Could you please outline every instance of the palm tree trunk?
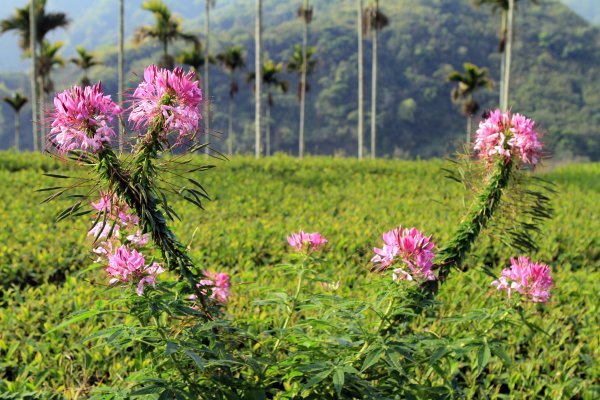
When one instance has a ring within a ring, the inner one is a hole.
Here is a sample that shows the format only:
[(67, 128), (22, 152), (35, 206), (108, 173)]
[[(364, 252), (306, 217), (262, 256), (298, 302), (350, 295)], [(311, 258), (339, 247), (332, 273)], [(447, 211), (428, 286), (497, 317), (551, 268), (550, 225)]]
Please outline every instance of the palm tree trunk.
[(358, 159), (362, 159), (363, 155), (363, 132), (364, 128), (363, 117), (364, 108), (363, 104), (364, 100), (363, 75), (364, 75), (363, 68), (363, 45), (362, 30), (363, 8), (363, 0), (357, 0), (357, 25), (358, 47), (358, 123), (357, 127), (358, 139)]
[[(210, 133), (210, 103), (209, 80), (209, 65), (210, 49), (209, 45), (210, 31), (210, 0), (205, 0), (205, 48), (204, 71), (204, 94), (205, 98), (204, 105), (204, 114), (205, 128), (207, 133)], [(208, 153), (208, 146), (205, 151)]]
[[(234, 104), (233, 99), (233, 95), (229, 95), (228, 114), (228, 154), (233, 154), (233, 108)], [(230, 84), (233, 84), (233, 72), (231, 72), (230, 77)]]
[(513, 31), (514, 5), (514, 0), (508, 0), (509, 7), (508, 11), (507, 22), (507, 40), (505, 52), (506, 61), (505, 62), (505, 66), (503, 88), (503, 98), (502, 111), (508, 111), (509, 97), (510, 75), (512, 53)]
[(15, 129), (14, 144), (16, 151), (19, 151), (20, 147), (20, 114), (17, 110), (17, 112), (15, 112), (15, 122), (14, 120), (15, 125)]
[(269, 103), (266, 110), (266, 156), (270, 156), (271, 152), (271, 134), (270, 130), (271, 124), (271, 106)]
[(472, 123), (473, 117), (472, 115), (468, 115), (467, 118), (467, 123), (466, 142), (467, 148), (470, 148), (471, 138)]
[(40, 151), (44, 151), (45, 133), (45, 98), (44, 83), (44, 79), (42, 75), (38, 75), (39, 99), (38, 97), (39, 103), (39, 108), (38, 110), (39, 114), (39, 118), (38, 122), (39, 126), (38, 144)]
[(507, 12), (503, 9), (502, 14), (501, 40), (503, 41), (502, 48), (499, 50), (502, 50), (501, 57), (500, 73), (499, 88), (499, 108), (501, 108), (504, 103), (503, 98), (504, 100), (504, 82), (506, 49), (506, 45), (505, 41), (507, 34)]
[(261, 0), (255, 0), (256, 10), (255, 42), (255, 158), (260, 158), (261, 148), (260, 138), (261, 136), (261, 106), (262, 84), (262, 5)]
[[(378, 45), (378, 31), (376, 27), (373, 31), (372, 66), (372, 83), (371, 106), (371, 159), (376, 159), (376, 134), (377, 112), (377, 66), (378, 57), (377, 59)], [(378, 12), (378, 1), (376, 0), (375, 4), (376, 12)]]
[(308, 0), (304, 0), (303, 11), (303, 31), (302, 54), (301, 86), (300, 97), (300, 113), (299, 136), (299, 158), (303, 158), (304, 152), (304, 141), (305, 119), (305, 103), (306, 93), (307, 71), (307, 52), (308, 30), (308, 22), (306, 18), (306, 13), (309, 5)]
[(30, 1), (30, 48), (32, 56), (31, 84), (32, 98), (32, 119), (33, 147), (34, 151), (38, 151), (38, 126), (37, 128), (38, 112), (37, 107), (39, 90), (37, 82), (37, 65), (38, 63), (36, 46), (37, 42), (37, 28), (35, 7), (36, 1)]
[[(119, 104), (123, 109), (124, 103), (124, 55), (125, 57), (124, 46), (124, 0), (119, 0), (119, 40), (118, 67), (118, 100)], [(124, 125), (119, 118), (119, 150), (122, 154), (125, 138), (125, 132)]]
[(163, 57), (164, 63), (163, 67), (165, 68), (169, 68), (170, 67), (168, 59), (168, 40), (166, 39), (164, 39), (163, 44)]

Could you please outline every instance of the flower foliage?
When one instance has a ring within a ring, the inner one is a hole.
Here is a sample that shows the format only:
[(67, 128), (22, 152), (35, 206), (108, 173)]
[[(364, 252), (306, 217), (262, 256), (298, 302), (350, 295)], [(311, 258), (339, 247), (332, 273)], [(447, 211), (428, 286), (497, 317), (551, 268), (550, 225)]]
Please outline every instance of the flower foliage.
[(293, 247), (296, 252), (302, 252), (306, 250), (311, 251), (315, 251), (321, 249), (329, 241), (320, 234), (321, 233), (315, 232), (311, 233), (307, 233), (301, 230), (297, 233), (293, 233), (287, 237), (288, 244)]
[(479, 157), (487, 160), (491, 160), (493, 155), (497, 154), (505, 159), (516, 158), (520, 159), (524, 163), (534, 166), (538, 163), (541, 156), (542, 147), (539, 139), (539, 135), (535, 129), (535, 122), (520, 114), (516, 113), (511, 115), (510, 111), (503, 113), (499, 110), (495, 110), (488, 118), (480, 122), (476, 135), (475, 144), (474, 148), (479, 152)]
[(505, 290), (510, 298), (513, 290), (517, 291), (534, 302), (546, 302), (550, 297), (550, 289), (553, 285), (553, 280), (550, 274), (550, 267), (542, 263), (534, 263), (527, 257), (518, 257), (518, 259), (511, 258), (511, 266), (503, 270), (499, 279), (492, 282), (491, 285), (495, 287), (499, 290)]
[(431, 241), (431, 236), (425, 236), (414, 227), (410, 229), (407, 228), (403, 229), (399, 227), (383, 234), (383, 238), (384, 244), (382, 248), (374, 248), (376, 255), (370, 260), (377, 265), (373, 268), (378, 271), (384, 271), (394, 264), (399, 259), (409, 270), (405, 271), (401, 266), (393, 270), (393, 280), (435, 280), (435, 276), (432, 270), (433, 263), (435, 243)]
[(198, 85), (198, 81), (194, 80), (194, 73), (190, 71), (186, 74), (181, 68), (176, 68), (172, 71), (160, 68), (154, 65), (149, 65), (144, 72), (144, 81), (139, 84), (133, 94), (133, 106), (128, 120), (133, 122), (135, 129), (146, 128), (153, 124), (158, 123), (163, 135), (173, 132), (178, 133), (177, 142), (181, 142), (184, 138), (192, 136), (196, 133), (201, 116), (199, 106), (202, 101), (202, 92)]
[(57, 94), (54, 99), (55, 108), (52, 114), (54, 119), (50, 133), (50, 139), (62, 153), (78, 150), (96, 153), (101, 149), (104, 143), (109, 141), (117, 135), (110, 125), (114, 118), (123, 111), (118, 105), (111, 101), (111, 96), (103, 94), (101, 83), (83, 88), (76, 86)]

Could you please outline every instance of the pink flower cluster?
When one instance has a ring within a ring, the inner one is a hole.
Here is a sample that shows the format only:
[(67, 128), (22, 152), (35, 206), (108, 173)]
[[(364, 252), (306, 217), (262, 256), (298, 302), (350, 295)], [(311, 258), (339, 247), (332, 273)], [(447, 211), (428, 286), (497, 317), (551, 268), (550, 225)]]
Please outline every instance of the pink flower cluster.
[(478, 151), (480, 158), (490, 160), (493, 155), (497, 154), (506, 159), (516, 155), (523, 163), (534, 165), (537, 164), (541, 156), (542, 146), (538, 138), (539, 134), (535, 130), (535, 122), (520, 114), (503, 113), (499, 110), (494, 110), (487, 119), (480, 122), (476, 135), (474, 148)]
[(306, 249), (310, 251), (314, 251), (318, 250), (324, 246), (328, 241), (321, 234), (317, 232), (311, 233), (306, 233), (301, 230), (297, 233), (293, 233), (289, 236), (287, 238), (288, 243), (293, 247), (295, 251), (300, 252), (304, 251)]
[(553, 280), (550, 274), (550, 267), (542, 263), (534, 263), (527, 257), (518, 257), (518, 259), (511, 258), (511, 266), (503, 270), (500, 278), (490, 284), (500, 290), (506, 290), (509, 298), (513, 289), (535, 302), (546, 302), (550, 297), (550, 289), (553, 285)]
[(78, 150), (96, 153), (103, 147), (103, 143), (110, 141), (116, 134), (109, 124), (123, 110), (111, 100), (110, 96), (103, 95), (101, 84), (83, 88), (76, 86), (57, 94), (54, 100), (55, 109), (53, 113), (54, 119), (50, 133), (50, 140), (63, 152)]
[(88, 236), (97, 240), (103, 239), (93, 251), (100, 256), (99, 261), (110, 253), (114, 247), (118, 246), (122, 231), (125, 232), (125, 238), (128, 244), (139, 247), (145, 246), (148, 242), (150, 238), (149, 234), (143, 234), (138, 226), (139, 222), (139, 218), (133, 213), (128, 205), (118, 199), (116, 195), (101, 192), (101, 196), (97, 203), (92, 203), (92, 207), (100, 213), (98, 220), (88, 233)]
[(172, 71), (165, 69), (160, 69), (154, 65), (149, 65), (144, 72), (144, 80), (136, 89), (133, 94), (134, 101), (129, 120), (133, 122), (135, 129), (144, 128), (156, 122), (157, 117), (161, 120), (163, 133), (179, 132), (177, 142), (181, 142), (185, 136), (194, 134), (198, 129), (198, 124), (201, 117), (199, 106), (202, 101), (202, 92), (198, 85), (198, 81), (194, 80), (194, 73), (190, 71), (186, 75), (181, 68), (176, 68)]
[(137, 282), (137, 294), (141, 296), (144, 290), (144, 285), (149, 284), (155, 287), (157, 275), (165, 271), (157, 262), (146, 266), (143, 255), (134, 248), (146, 246), (150, 238), (149, 234), (143, 234), (139, 228), (139, 219), (132, 211), (129, 206), (113, 194), (106, 192), (101, 192), (99, 201), (91, 203), (92, 207), (99, 213), (96, 215), (97, 221), (87, 235), (97, 240), (102, 239), (93, 250), (98, 256), (97, 262), (102, 262), (108, 264), (105, 269), (110, 278), (110, 283), (125, 282), (123, 283)]
[(393, 280), (436, 280), (435, 276), (432, 270), (435, 244), (431, 240), (431, 236), (427, 237), (415, 228), (407, 229), (400, 227), (383, 234), (383, 238), (384, 244), (382, 248), (374, 248), (376, 254), (370, 261), (378, 265), (373, 269), (379, 271), (383, 271), (390, 267), (396, 260), (400, 260), (410, 269), (406, 272), (401, 266), (393, 270)]
[(144, 285), (149, 284), (156, 288), (156, 276), (165, 271), (157, 262), (150, 265), (145, 265), (144, 256), (135, 250), (131, 250), (127, 245), (122, 245), (116, 249), (114, 253), (108, 256), (108, 265), (105, 270), (111, 278), (110, 283), (112, 284), (120, 282), (127, 283), (134, 282), (138, 282), (136, 292), (140, 296), (144, 294)]
[[(225, 273), (221, 273), (205, 271), (204, 274), (207, 279), (202, 279), (197, 285), (198, 288), (205, 287), (210, 288), (210, 297), (223, 305), (227, 302), (230, 295), (230, 276)], [(190, 295), (190, 300), (196, 300), (198, 296), (194, 295)], [(202, 290), (202, 294), (206, 295), (208, 291)]]

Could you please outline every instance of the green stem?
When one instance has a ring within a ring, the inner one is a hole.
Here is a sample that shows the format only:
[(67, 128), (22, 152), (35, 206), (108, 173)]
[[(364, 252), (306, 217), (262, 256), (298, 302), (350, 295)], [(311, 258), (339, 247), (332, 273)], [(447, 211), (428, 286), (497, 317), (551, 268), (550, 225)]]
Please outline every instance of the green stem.
[[(292, 303), (285, 320), (281, 328), (282, 331), (286, 329), (293, 315), (298, 302), (299, 295), (302, 287), (304, 270), (304, 262), (298, 275), (298, 280), (296, 288), (294, 295), (292, 299)], [(274, 354), (278, 348), (281, 343), (281, 334), (277, 340), (272, 350), (272, 354)]]
[[(389, 302), (384, 312), (384, 313), (379, 322), (373, 336), (377, 337), (381, 332), (383, 328), (385, 322), (389, 320), (390, 315), (393, 309), (395, 302), (395, 297), (392, 297)], [(361, 359), (361, 358), (372, 343), (370, 340), (366, 340), (362, 347), (353, 359), (352, 362), (353, 363)]]

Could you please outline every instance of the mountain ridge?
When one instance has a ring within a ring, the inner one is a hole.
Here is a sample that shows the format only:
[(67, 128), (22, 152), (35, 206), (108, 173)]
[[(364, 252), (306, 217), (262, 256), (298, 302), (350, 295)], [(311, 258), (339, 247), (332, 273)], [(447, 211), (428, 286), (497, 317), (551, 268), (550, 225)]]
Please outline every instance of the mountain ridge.
[[(474, 9), (468, 1), (404, 0), (393, 5), (381, 3), (393, 24), (381, 33), (379, 116), (379, 155), (413, 157), (443, 156), (461, 147), (465, 120), (449, 99), (451, 85), (445, 81), (448, 72), (468, 61), (489, 68), (491, 76), (498, 80), (500, 57), (496, 52), (499, 18), (486, 8)], [(522, 4), (516, 16), (516, 35), (512, 95), (514, 109), (534, 117), (548, 133), (546, 139), (549, 148), (565, 157), (583, 157), (594, 160), (600, 156), (600, 146), (596, 122), (600, 116), (600, 78), (595, 68), (599, 60), (599, 32), (562, 4), (544, 0), (540, 6)], [(310, 82), (312, 89), (308, 95), (307, 148), (309, 152), (319, 154), (356, 154), (356, 67), (355, 4), (334, 0), (318, 4), (310, 35), (310, 43), (318, 47), (319, 67)], [(247, 50), (250, 70), (253, 64), (253, 4), (236, 0), (222, 1), (213, 13), (212, 49), (218, 50), (235, 43), (243, 43)], [(290, 56), (292, 45), (300, 42), (301, 23), (295, 18), (295, 3), (265, 0), (265, 27), (264, 40), (267, 55), (280, 62)], [(273, 117), (274, 144), (278, 150), (294, 153), (297, 140), (297, 101), (294, 92), (283, 95), (277, 94)], [(237, 150), (244, 152), (253, 150), (253, 95), (250, 87), (242, 84), (241, 91), (236, 101)], [(223, 130), (226, 125), (227, 77), (212, 66), (214, 129)], [(132, 82), (138, 79), (144, 66), (156, 60), (159, 46), (152, 44), (136, 47), (128, 45), (128, 75)], [(106, 65), (94, 69), (90, 77), (103, 81), (107, 92), (115, 94), (117, 77), (111, 67), (116, 63), (116, 49), (108, 44), (95, 50), (103, 56)], [(70, 66), (56, 74), (57, 88), (69, 86), (77, 70)], [(370, 94), (370, 41), (365, 39), (365, 93)], [(496, 91), (478, 93), (483, 108), (492, 108), (497, 102)], [(185, 27), (199, 33), (202, 27), (202, 10), (195, 17), (186, 21)], [(11, 121), (10, 114), (5, 110), (5, 125)], [(294, 87), (297, 78), (286, 75)], [(145, 22), (152, 22), (151, 14), (147, 13)], [(369, 110), (369, 98), (367, 94), (365, 110)], [(6, 132), (2, 144), (10, 139)], [(10, 88), (14, 84), (1, 79)]]

